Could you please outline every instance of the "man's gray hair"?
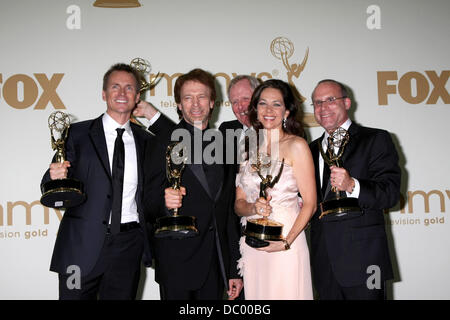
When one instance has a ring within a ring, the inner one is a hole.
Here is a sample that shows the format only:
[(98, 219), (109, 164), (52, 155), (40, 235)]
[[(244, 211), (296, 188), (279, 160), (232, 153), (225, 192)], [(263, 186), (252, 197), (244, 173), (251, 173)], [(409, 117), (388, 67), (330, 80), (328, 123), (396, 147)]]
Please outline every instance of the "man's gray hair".
[(228, 87), (227, 92), (228, 98), (230, 95), (230, 91), (232, 87), (240, 81), (245, 79), (248, 80), (252, 89), (255, 90), (257, 86), (259, 86), (261, 83), (262, 82), (255, 77), (248, 75), (238, 75), (231, 80)]

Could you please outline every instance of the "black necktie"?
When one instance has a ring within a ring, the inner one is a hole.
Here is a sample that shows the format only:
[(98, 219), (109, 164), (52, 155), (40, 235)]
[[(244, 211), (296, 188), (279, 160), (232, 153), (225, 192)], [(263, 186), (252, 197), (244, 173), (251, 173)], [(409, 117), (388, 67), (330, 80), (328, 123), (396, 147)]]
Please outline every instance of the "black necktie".
[[(325, 199), (325, 195), (327, 187), (329, 183), (330, 177), (331, 172), (329, 166), (325, 160), (324, 158), (324, 167), (322, 181), (322, 187), (321, 192), (322, 190), (322, 195)], [(330, 136), (328, 139), (327, 155), (331, 154), (329, 153), (332, 147), (331, 138)]]
[(123, 187), (124, 173), (125, 159), (125, 150), (123, 141), (122, 136), (125, 130), (121, 128), (116, 128), (117, 136), (115, 142), (113, 158), (112, 173), (113, 200), (112, 205), (111, 228), (111, 233), (116, 234), (120, 232), (121, 216), (122, 203)]
[(329, 181), (330, 177), (330, 173), (331, 173), (330, 169), (327, 163), (325, 161), (324, 163), (323, 177), (322, 182), (322, 196), (325, 197), (326, 188), (327, 188)]

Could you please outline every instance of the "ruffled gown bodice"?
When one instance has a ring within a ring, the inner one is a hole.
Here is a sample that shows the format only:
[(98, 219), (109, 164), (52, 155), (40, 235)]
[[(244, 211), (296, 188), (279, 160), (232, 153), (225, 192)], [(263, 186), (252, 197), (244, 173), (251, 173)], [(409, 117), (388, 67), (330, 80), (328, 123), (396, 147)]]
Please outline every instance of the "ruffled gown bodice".
[[(241, 258), (237, 264), (244, 279), (244, 286), (245, 298), (250, 300), (313, 299), (310, 267), (309, 252), (304, 232), (302, 231), (291, 245), (291, 250), (269, 253), (248, 246), (245, 242), (245, 238), (241, 237), (240, 244)], [(292, 167), (285, 163), (279, 180), (267, 193), (272, 197), (270, 201), (272, 212), (269, 218), (283, 224), (283, 236), (286, 237), (301, 210), (301, 199), (298, 193), (297, 181)], [(240, 171), (236, 177), (236, 186), (241, 188), (245, 192), (247, 202), (254, 203), (259, 197), (261, 179), (258, 174), (251, 166), (249, 162), (244, 162), (241, 166)], [(275, 161), (271, 172), (276, 177), (282, 161)], [(261, 218), (260, 214), (241, 218), (241, 223), (244, 227), (248, 219)]]

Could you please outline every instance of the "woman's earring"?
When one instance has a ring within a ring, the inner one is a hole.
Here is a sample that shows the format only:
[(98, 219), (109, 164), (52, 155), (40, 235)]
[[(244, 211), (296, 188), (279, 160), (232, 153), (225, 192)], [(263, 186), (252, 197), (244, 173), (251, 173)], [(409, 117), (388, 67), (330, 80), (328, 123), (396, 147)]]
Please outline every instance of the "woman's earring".
[(282, 126), (283, 124), (283, 128), (286, 128), (286, 118), (284, 118), (283, 121)]

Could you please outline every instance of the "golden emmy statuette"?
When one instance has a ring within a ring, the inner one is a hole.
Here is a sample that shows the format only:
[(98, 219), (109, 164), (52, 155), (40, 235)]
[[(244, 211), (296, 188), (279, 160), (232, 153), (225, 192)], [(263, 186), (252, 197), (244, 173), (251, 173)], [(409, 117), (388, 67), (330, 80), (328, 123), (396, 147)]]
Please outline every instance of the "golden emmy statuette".
[[(283, 241), (282, 232), (283, 224), (264, 216), (263, 218), (252, 219), (248, 219), (244, 233), (246, 237), (245, 241), (249, 246), (257, 248), (266, 246), (270, 244), (265, 240), (278, 241)], [(272, 167), (270, 159), (263, 161), (261, 154), (258, 154), (257, 159), (255, 164), (252, 164), (252, 168), (256, 171), (261, 180), (259, 197), (267, 198), (267, 188), (273, 188), (275, 184), (279, 181), (284, 165), (284, 158), (282, 161), (277, 174), (274, 178), (270, 173)]]
[(157, 84), (156, 80), (157, 80), (159, 76), (159, 71), (158, 73), (152, 80), (151, 78), (149, 83), (146, 79), (146, 77), (151, 71), (151, 66), (149, 62), (142, 58), (135, 58), (130, 62), (130, 66), (136, 70), (141, 74), (140, 85), (140, 92), (142, 93), (150, 89)]
[[(326, 221), (335, 221), (349, 219), (355, 217), (361, 216), (363, 213), (359, 206), (357, 198), (351, 198), (347, 197), (345, 192), (339, 192), (336, 187), (331, 187), (332, 194), (329, 198), (327, 196), (330, 190), (328, 186), (324, 199), (325, 199), (320, 205), (321, 214), (320, 214), (319, 219)], [(319, 149), (324, 160), (324, 165), (340, 167), (344, 167), (341, 160), (345, 147), (349, 140), (349, 134), (344, 128), (338, 128), (328, 137), (328, 146), (326, 154), (323, 150), (320, 141), (319, 144)], [(337, 153), (334, 152), (337, 148)]]
[[(156, 226), (155, 237), (160, 238), (182, 239), (192, 237), (197, 235), (198, 231), (195, 225), (195, 217), (183, 215), (179, 215), (178, 208), (172, 209), (172, 215), (158, 218), (156, 222)], [(187, 151), (182, 145), (182, 143), (174, 142), (168, 146), (166, 153), (166, 172), (167, 178), (173, 189), (179, 190), (181, 186), (181, 179), (187, 160)]]
[[(149, 90), (154, 87), (160, 81), (157, 81), (160, 73), (158, 72), (156, 76), (148, 82), (145, 77), (151, 72), (151, 66), (149, 62), (142, 58), (134, 58), (130, 63), (131, 67), (139, 72), (140, 76), (140, 92), (142, 96), (147, 90)], [(133, 115), (131, 115), (131, 121), (146, 129), (146, 126)]]
[[(79, 180), (68, 178), (63, 179), (57, 179), (48, 181), (41, 186), (42, 195), (40, 201), (45, 206), (55, 208), (65, 208), (74, 207), (81, 204), (85, 199), (85, 195), (83, 192), (83, 184)], [(68, 115), (60, 111), (56, 111), (49, 116), (48, 121), (51, 137), (51, 141), (52, 149), (57, 151), (54, 157), (54, 163), (62, 163), (66, 160), (65, 147), (65, 142), (70, 124), (70, 119)]]
[(287, 70), (288, 82), (291, 86), (297, 98), (302, 102), (306, 100), (297, 90), (295, 85), (293, 81), (293, 77), (298, 78), (305, 67), (308, 59), (309, 52), (309, 48), (307, 48), (305, 56), (303, 60), (300, 64), (290, 64), (288, 60), (293, 55), (294, 51), (294, 46), (292, 42), (288, 39), (284, 37), (277, 37), (271, 42), (270, 49), (273, 56), (282, 61), (284, 66)]
[[(294, 45), (292, 41), (285, 37), (277, 37), (273, 39), (270, 45), (270, 50), (273, 56), (278, 59), (281, 60), (286, 70), (287, 79), (296, 98), (302, 103), (306, 100), (299, 92), (293, 80), (295, 78), (299, 78), (301, 74), (305, 69), (309, 54), (309, 48), (306, 49), (305, 55), (301, 63), (290, 63), (289, 60), (294, 54)], [(302, 119), (299, 115), (298, 120), (299, 121), (303, 122), (305, 126), (310, 127), (315, 127), (319, 126), (314, 117), (314, 113), (305, 112)]]

